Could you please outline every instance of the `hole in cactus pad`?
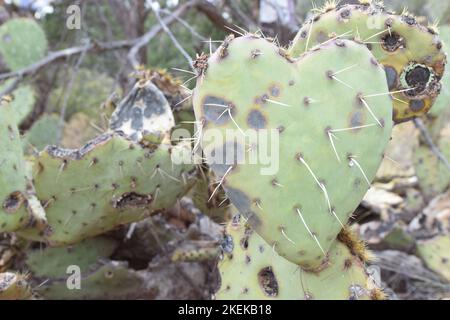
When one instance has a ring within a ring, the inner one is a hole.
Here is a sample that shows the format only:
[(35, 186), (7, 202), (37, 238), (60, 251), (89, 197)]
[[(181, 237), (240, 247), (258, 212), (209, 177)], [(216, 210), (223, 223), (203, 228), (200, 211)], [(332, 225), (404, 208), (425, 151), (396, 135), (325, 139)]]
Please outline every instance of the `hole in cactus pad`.
[(404, 39), (398, 33), (392, 32), (382, 37), (382, 46), (386, 51), (393, 52), (400, 48), (404, 48)]
[(126, 193), (124, 194), (113, 204), (115, 208), (119, 209), (124, 208), (134, 208), (145, 207), (152, 203), (153, 198), (152, 195), (143, 195), (136, 193), (132, 192), (130, 193)]
[(6, 212), (9, 213), (13, 213), (17, 211), (21, 206), (25, 200), (24, 196), (19, 192), (13, 192), (7, 197), (3, 203), (3, 207)]
[(426, 90), (430, 85), (433, 75), (429, 68), (423, 65), (415, 64), (416, 65), (411, 65), (405, 69), (404, 80), (409, 87), (414, 89), (413, 90), (407, 91), (405, 95), (411, 96), (415, 96), (420, 94)]
[(261, 269), (259, 273), (258, 274), (258, 281), (260, 285), (263, 290), (265, 295), (270, 297), (274, 297), (278, 296), (279, 290), (278, 282), (277, 281), (274, 273), (271, 267), (266, 267), (262, 269)]

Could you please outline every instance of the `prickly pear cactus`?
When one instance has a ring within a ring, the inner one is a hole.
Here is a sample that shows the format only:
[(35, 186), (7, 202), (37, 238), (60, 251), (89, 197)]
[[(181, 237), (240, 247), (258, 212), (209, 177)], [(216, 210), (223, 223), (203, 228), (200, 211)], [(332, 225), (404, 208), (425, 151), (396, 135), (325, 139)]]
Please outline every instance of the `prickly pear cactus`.
[(413, 16), (405, 12), (401, 16), (385, 11), (380, 3), (363, 1), (367, 4), (335, 6), (328, 7), (314, 17), (301, 28), (288, 51), (291, 56), (299, 57), (309, 48), (337, 37), (355, 39), (366, 45), (385, 68), (390, 92), (397, 92), (392, 95), (394, 100), (394, 122), (400, 122), (428, 113), (441, 89), (440, 81), (443, 75), (446, 61), (446, 56), (442, 49), (442, 44), (434, 27), (425, 27), (419, 24)]
[(23, 154), (21, 141), (14, 110), (6, 100), (0, 101), (0, 232), (11, 232), (27, 225), (35, 225), (41, 228), (45, 223), (45, 215), (40, 204), (34, 195), (34, 191), (29, 178), (25, 160)]
[(450, 281), (450, 238), (447, 234), (442, 236), (438, 236), (432, 239), (419, 242), (417, 248), (418, 254), (424, 261), (427, 267), (435, 272), (440, 275), (448, 281)]
[[(107, 260), (117, 247), (117, 243), (111, 239), (102, 237), (82, 241), (73, 247), (49, 248), (42, 250), (32, 250), (27, 253), (26, 264), (33, 276), (33, 280), (36, 285), (36, 292), (45, 299), (116, 299), (137, 298), (144, 290), (145, 284), (142, 278), (136, 271), (129, 269), (125, 262)], [(79, 271), (80, 278), (69, 277)]]
[[(34, 106), (35, 102), (35, 95), (34, 91), (31, 86), (27, 85), (23, 85), (13, 91), (11, 95), (13, 99), (11, 103), (11, 107), (14, 111), (18, 124), (25, 120), (25, 119), (31, 112)], [(6, 81), (4, 84), (0, 85), (0, 93), (4, 90), (9, 86), (12, 81)]]
[[(421, 189), (425, 196), (430, 199), (447, 190), (450, 186), (450, 172), (447, 167), (422, 140), (420, 145), (416, 147), (414, 154), (414, 162), (416, 174), (418, 176)], [(450, 159), (450, 70), (446, 69), (442, 82), (443, 86), (441, 92), (429, 114), (423, 120), (435, 144), (439, 149), (443, 156), (448, 160)], [(450, 26), (443, 26), (440, 30), (440, 35), (444, 43), (444, 49), (448, 54), (450, 38)]]
[(116, 110), (112, 115), (110, 123), (110, 128), (115, 131), (119, 131), (130, 137), (133, 141), (140, 141), (144, 135), (159, 135), (163, 138), (168, 138), (171, 128), (175, 126), (174, 118), (169, 104), (161, 91), (149, 81), (142, 80), (138, 82), (125, 99), (119, 105)]
[(42, 59), (46, 53), (47, 49), (47, 40), (44, 32), (37, 22), (31, 19), (25, 18), (17, 18), (8, 21), (0, 26), (0, 55), (7, 66), (13, 71), (26, 67)]
[(137, 144), (117, 134), (103, 134), (80, 149), (76, 150), (61, 149), (53, 146), (47, 147), (33, 162), (33, 177), (37, 195), (46, 210), (49, 226), (43, 233), (35, 229), (19, 231), (20, 236), (37, 241), (45, 241), (53, 245), (67, 245), (108, 231), (120, 225), (140, 220), (151, 214), (171, 206), (190, 189), (194, 180), (193, 173), (195, 169), (193, 165), (177, 164), (172, 161), (181, 154), (191, 150), (184, 144), (173, 146), (168, 144), (150, 145)]
[(8, 272), (0, 273), (0, 300), (23, 300), (30, 299), (33, 294), (32, 290), (29, 284), (28, 285), (27, 277), (23, 275), (16, 273)]
[(28, 130), (22, 138), (23, 146), (24, 150), (31, 155), (34, 152), (43, 150), (47, 145), (53, 145), (58, 143), (58, 137), (56, 133), (59, 129), (60, 123), (60, 117), (56, 114), (45, 114), (38, 119), (34, 122), (32, 127)]
[(228, 38), (208, 60), (203, 57), (195, 63), (202, 66), (194, 96), (194, 107), (202, 138), (202, 147), (209, 164), (218, 176), (230, 200), (246, 218), (254, 230), (260, 234), (279, 255), (307, 269), (320, 268), (337, 235), (366, 192), (379, 166), (392, 130), (392, 106), (390, 98), (385, 94), (388, 90), (384, 71), (365, 46), (346, 40), (331, 41), (296, 60), (288, 58), (284, 51), (272, 43), (251, 34), (236, 39)]
[(368, 275), (361, 260), (351, 254), (348, 248), (341, 242), (335, 242), (330, 250), (329, 259), (323, 269), (316, 272), (308, 272), (303, 270), (296, 265), (277, 255), (272, 246), (268, 244), (239, 217), (235, 217), (234, 221), (227, 228), (227, 240), (230, 250), (224, 252), (223, 260), (219, 262), (219, 269), (221, 277), (221, 286), (216, 295), (216, 299), (241, 300), (247, 299), (260, 300), (309, 300), (313, 299), (322, 300), (381, 299), (385, 296)]

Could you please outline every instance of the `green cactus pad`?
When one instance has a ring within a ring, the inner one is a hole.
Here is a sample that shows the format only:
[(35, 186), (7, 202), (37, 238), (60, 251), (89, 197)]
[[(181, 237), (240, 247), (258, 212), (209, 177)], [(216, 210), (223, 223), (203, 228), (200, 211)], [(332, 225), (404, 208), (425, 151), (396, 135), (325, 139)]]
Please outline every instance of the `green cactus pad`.
[(8, 21), (0, 26), (0, 55), (7, 66), (13, 71), (24, 68), (38, 61), (44, 57), (47, 50), (47, 40), (44, 32), (37, 22), (31, 19), (25, 18), (17, 18)]
[(33, 188), (29, 182), (29, 178), (23, 153), (17, 122), (16, 115), (10, 104), (5, 101), (0, 101), (0, 232), (9, 232), (14, 231), (28, 224), (35, 224), (41, 228), (45, 222), (45, 217), (40, 205), (33, 195)]
[(288, 52), (293, 57), (299, 57), (306, 49), (339, 36), (346, 38), (356, 39), (367, 45), (377, 59), (385, 67), (390, 93), (414, 88), (416, 89), (394, 94), (394, 122), (406, 121), (416, 116), (423, 115), (429, 111), (440, 91), (441, 86), (439, 82), (443, 76), (446, 60), (446, 56), (442, 48), (442, 44), (436, 31), (431, 27), (426, 28), (418, 23), (414, 17), (408, 14), (397, 15), (385, 11), (379, 3), (373, 2), (372, 4), (350, 5), (339, 6), (335, 8), (331, 7), (316, 15), (300, 29)]
[(450, 281), (450, 236), (438, 236), (434, 238), (429, 240), (419, 242), (417, 246), (417, 252), (419, 256), (423, 259), (427, 267), (435, 272), (440, 275), (448, 281)]
[(326, 268), (316, 273), (311, 273), (303, 270), (294, 264), (277, 255), (270, 246), (256, 233), (236, 219), (228, 228), (228, 242), (232, 243), (233, 250), (224, 254), (223, 260), (219, 262), (219, 269), (221, 277), (221, 286), (216, 295), (216, 299), (239, 300), (249, 299), (258, 300), (341, 300), (378, 298), (381, 292), (366, 273), (363, 265), (360, 260), (351, 254), (344, 244), (336, 242), (331, 249), (328, 263)]
[[(14, 111), (18, 124), (25, 120), (25, 119), (32, 111), (36, 100), (34, 91), (32, 87), (28, 85), (23, 85), (18, 88), (12, 92), (11, 96), (13, 97), (13, 101), (11, 103), (11, 107)], [(9, 86), (12, 80), (6, 82), (2, 85), (0, 85), (0, 93)]]
[[(34, 250), (27, 253), (26, 264), (33, 276), (34, 284), (43, 284), (35, 289), (37, 293), (46, 299), (121, 299), (137, 297), (143, 289), (145, 285), (138, 273), (128, 268), (125, 262), (107, 260), (117, 246), (116, 242), (108, 238), (100, 237), (83, 241), (73, 247), (49, 248), (42, 250)], [(80, 289), (75, 287), (69, 288), (66, 283), (75, 284), (69, 277), (75, 275), (74, 270), (80, 270)]]
[(60, 117), (55, 114), (46, 114), (37, 120), (33, 125), (26, 133), (22, 138), (23, 142), (23, 146), (25, 151), (30, 151), (27, 153), (32, 153), (37, 150), (38, 151), (43, 150), (46, 146), (56, 144), (58, 143), (56, 134), (59, 129)]
[[(416, 174), (419, 180), (419, 184), (422, 192), (429, 200), (447, 190), (450, 186), (450, 172), (446, 166), (427, 145), (421, 145), (414, 151), (414, 161)], [(446, 125), (448, 126), (442, 130), (441, 134), (436, 141), (437, 141), (437, 146), (446, 159), (450, 159), (450, 125)]]
[(149, 215), (170, 207), (191, 188), (194, 180), (192, 174), (195, 170), (193, 165), (175, 164), (171, 161), (182, 152), (190, 152), (185, 145), (171, 146), (167, 144), (143, 146), (116, 134), (103, 134), (78, 150), (61, 149), (56, 147), (47, 147), (34, 161), (33, 176), (38, 198), (40, 199), (47, 213), (49, 228), (44, 232), (38, 232), (34, 229), (21, 231), (19, 235), (33, 240), (46, 241), (55, 246), (71, 244), (108, 231), (118, 226), (143, 219)]
[(33, 293), (32, 292), (30, 285), (29, 285), (25, 276), (16, 273), (8, 272), (0, 273), (0, 300), (25, 300), (31, 298)]
[[(389, 96), (371, 96), (388, 91), (384, 70), (364, 46), (347, 40), (332, 41), (297, 60), (287, 59), (282, 50), (272, 43), (251, 34), (233, 40), (229, 38), (208, 61), (208, 65), (199, 79), (194, 94), (194, 108), (203, 137), (202, 147), (209, 164), (221, 181), (230, 200), (247, 219), (254, 229), (283, 257), (306, 268), (316, 268), (321, 265), (337, 235), (363, 197), (375, 175), (381, 161), (392, 130), (392, 104)], [(259, 148), (269, 154), (274, 165), (272, 170), (263, 157), (250, 162)], [(272, 142), (265, 145), (263, 139), (256, 141), (250, 137), (257, 133), (266, 134)], [(222, 138), (205, 141), (215, 133)], [(275, 142), (279, 136), (279, 147)]]

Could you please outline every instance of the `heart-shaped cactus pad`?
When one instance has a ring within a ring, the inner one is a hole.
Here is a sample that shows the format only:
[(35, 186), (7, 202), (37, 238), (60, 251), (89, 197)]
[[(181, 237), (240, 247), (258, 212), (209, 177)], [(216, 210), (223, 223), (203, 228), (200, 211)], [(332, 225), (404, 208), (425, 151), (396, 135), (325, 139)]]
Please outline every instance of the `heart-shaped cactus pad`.
[(392, 129), (392, 101), (389, 96), (385, 72), (365, 46), (355, 42), (337, 39), (313, 48), (297, 59), (291, 59), (284, 50), (268, 40), (250, 34), (238, 38), (228, 37), (215, 53), (207, 60), (204, 56), (197, 60), (200, 74), (194, 93), (194, 107), (197, 120), (199, 143), (210, 166), (218, 177), (218, 184), (224, 187), (228, 197), (256, 232), (280, 255), (306, 269), (317, 269), (326, 261), (327, 253), (339, 232), (360, 202), (370, 185), (382, 160)]

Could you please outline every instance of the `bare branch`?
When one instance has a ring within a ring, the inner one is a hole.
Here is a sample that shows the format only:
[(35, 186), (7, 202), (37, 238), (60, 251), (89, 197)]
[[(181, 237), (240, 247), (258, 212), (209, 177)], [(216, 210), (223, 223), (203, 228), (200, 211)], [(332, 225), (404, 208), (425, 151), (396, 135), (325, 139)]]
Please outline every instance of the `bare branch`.
[[(135, 40), (137, 40), (132, 46), (128, 54), (128, 59), (133, 67), (137, 68), (140, 64), (137, 57), (139, 50), (144, 46), (160, 32), (164, 29), (161, 24), (158, 25), (154, 26), (145, 34), (141, 37)], [(196, 5), (198, 2), (198, 0), (192, 0), (179, 7), (173, 14), (162, 19), (163, 23), (167, 26), (175, 21), (177, 16), (181, 16), (183, 14), (189, 9)]]
[(178, 41), (174, 35), (170, 30), (166, 24), (161, 17), (159, 12), (159, 8), (156, 7), (158, 6), (154, 6), (152, 1), (152, 9), (159, 23), (160, 24), (164, 31), (169, 37), (175, 46), (188, 62), (190, 67), (194, 72), (196, 70), (193, 66), (193, 61), (189, 54), (188, 54), (182, 46)]

